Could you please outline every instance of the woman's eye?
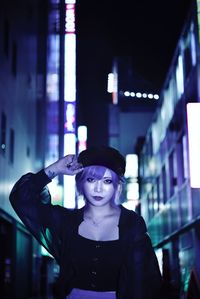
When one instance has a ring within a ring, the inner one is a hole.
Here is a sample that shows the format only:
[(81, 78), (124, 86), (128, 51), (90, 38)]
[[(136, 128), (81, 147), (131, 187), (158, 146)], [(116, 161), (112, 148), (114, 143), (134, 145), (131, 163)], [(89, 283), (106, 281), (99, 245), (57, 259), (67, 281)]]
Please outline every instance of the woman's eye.
[(94, 182), (95, 179), (90, 177), (88, 177), (87, 180), (87, 182)]
[(112, 179), (108, 179), (104, 180), (105, 183), (108, 184), (112, 184)]

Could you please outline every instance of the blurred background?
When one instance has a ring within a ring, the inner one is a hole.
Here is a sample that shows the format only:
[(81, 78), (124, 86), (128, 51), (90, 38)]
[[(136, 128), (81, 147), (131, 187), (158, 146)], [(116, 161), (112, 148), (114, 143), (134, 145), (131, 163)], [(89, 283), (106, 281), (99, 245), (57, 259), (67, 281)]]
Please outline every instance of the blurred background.
[[(196, 0), (178, 0), (160, 1), (156, 0), (123, 1), (114, 0), (97, 2), (89, 0), (82, 1), (68, 0), (1, 0), (0, 17), (0, 299), (52, 299), (52, 288), (59, 272), (59, 268), (54, 259), (33, 238), (13, 211), (8, 198), (14, 183), (25, 173), (38, 171), (64, 155), (71, 153), (78, 154), (89, 146), (98, 145), (108, 145), (117, 148), (126, 158), (127, 163), (124, 189), (120, 202), (127, 208), (135, 211), (144, 217), (159, 263), (164, 282), (164, 298), (181, 299), (200, 299), (200, 159), (199, 155), (200, 143), (200, 2)], [(74, 178), (57, 177), (48, 185), (52, 196), (52, 203), (62, 205), (68, 208), (81, 208), (84, 200), (76, 195)]]

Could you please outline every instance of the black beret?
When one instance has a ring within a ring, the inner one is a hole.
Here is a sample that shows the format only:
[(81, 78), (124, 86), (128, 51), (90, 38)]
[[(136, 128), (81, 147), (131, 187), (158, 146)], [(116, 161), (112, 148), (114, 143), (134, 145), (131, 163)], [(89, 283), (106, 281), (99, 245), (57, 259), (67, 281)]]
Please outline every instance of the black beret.
[(101, 146), (99, 147), (92, 147), (85, 150), (81, 152), (80, 153), (78, 157), (78, 162), (82, 164), (83, 166), (84, 167), (94, 165), (103, 166), (112, 170), (119, 175), (122, 176), (124, 175), (125, 171), (126, 164), (125, 159), (120, 153), (119, 151), (111, 147), (105, 146)]

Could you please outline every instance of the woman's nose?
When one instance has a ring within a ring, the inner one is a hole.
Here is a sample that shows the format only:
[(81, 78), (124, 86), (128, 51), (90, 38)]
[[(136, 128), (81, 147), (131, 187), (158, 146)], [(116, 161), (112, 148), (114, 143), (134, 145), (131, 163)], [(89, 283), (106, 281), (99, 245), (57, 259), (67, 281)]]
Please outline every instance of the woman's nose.
[(94, 191), (95, 190), (97, 192), (101, 192), (102, 188), (102, 184), (101, 180), (97, 180), (95, 183)]

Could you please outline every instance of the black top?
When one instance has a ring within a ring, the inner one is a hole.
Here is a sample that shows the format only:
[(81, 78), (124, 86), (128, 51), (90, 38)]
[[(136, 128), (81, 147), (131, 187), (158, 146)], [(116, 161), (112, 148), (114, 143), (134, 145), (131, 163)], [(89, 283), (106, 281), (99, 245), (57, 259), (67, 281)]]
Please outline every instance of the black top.
[(73, 283), (73, 287), (87, 290), (102, 291), (116, 291), (119, 277), (120, 269), (122, 261), (122, 252), (119, 240), (103, 241), (97, 241), (85, 238), (77, 234), (71, 244), (71, 256), (75, 270), (75, 276), (76, 278)]

